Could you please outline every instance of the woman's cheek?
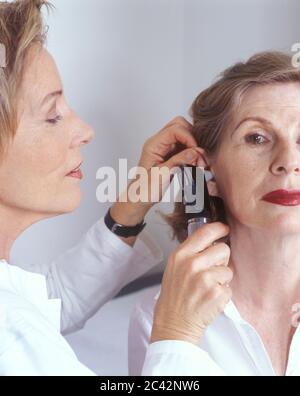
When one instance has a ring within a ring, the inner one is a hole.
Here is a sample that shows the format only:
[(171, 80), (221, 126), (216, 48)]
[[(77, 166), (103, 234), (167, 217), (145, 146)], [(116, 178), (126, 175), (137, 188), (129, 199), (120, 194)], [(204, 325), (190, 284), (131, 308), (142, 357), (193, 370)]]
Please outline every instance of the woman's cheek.
[(61, 168), (66, 166), (66, 162), (68, 151), (66, 146), (63, 141), (52, 140), (48, 140), (46, 143), (40, 144), (38, 150), (35, 150), (34, 162), (39, 165), (40, 169), (47, 173), (51, 173)]
[(251, 183), (250, 179), (247, 174), (243, 168), (231, 166), (229, 172), (224, 173), (218, 184), (220, 185), (219, 189), (221, 193), (224, 198), (223, 198), (228, 204), (230, 206), (234, 205), (236, 201), (238, 204), (241, 202), (245, 203), (245, 197), (248, 194), (249, 186)]

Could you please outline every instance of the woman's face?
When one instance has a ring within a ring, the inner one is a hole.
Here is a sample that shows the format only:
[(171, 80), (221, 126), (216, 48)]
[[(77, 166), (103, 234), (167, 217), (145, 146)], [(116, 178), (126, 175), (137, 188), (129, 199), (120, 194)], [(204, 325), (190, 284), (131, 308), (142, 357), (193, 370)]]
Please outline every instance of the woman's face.
[(300, 190), (300, 84), (294, 83), (286, 83), (252, 87), (244, 97), (230, 127), (225, 132), (215, 158), (210, 160), (211, 168), (215, 178), (219, 196), (223, 199), (230, 224), (240, 223), (249, 227), (267, 229), (278, 232), (291, 233), (300, 231), (300, 205), (292, 206), (286, 206), (276, 203), (270, 203), (261, 198), (266, 194), (277, 189)]
[(82, 160), (80, 149), (82, 145), (89, 143), (93, 136), (93, 130), (76, 115), (68, 105), (64, 96), (61, 80), (54, 61), (48, 52), (44, 49), (38, 53), (37, 47), (31, 47), (18, 97), (18, 110), (20, 119), (15, 138), (9, 147), (7, 154), (0, 165), (0, 205), (32, 213), (39, 217), (48, 217), (72, 211), (80, 204), (80, 178), (66, 176), (81, 164)]

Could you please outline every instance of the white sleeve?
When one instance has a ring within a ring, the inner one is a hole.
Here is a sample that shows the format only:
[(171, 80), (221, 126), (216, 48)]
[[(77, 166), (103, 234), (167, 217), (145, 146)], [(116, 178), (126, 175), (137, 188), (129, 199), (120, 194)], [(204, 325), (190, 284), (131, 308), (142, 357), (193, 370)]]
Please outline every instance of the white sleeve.
[(166, 340), (153, 343), (148, 348), (142, 372), (142, 376), (226, 376), (225, 372), (216, 364), (208, 354), (197, 346), (185, 341)]
[(76, 246), (67, 251), (52, 263), (46, 276), (49, 298), (60, 298), (62, 302), (62, 308), (61, 329), (64, 334), (82, 328), (87, 320), (97, 312), (101, 306), (114, 297), (124, 286), (145, 273), (151, 268), (162, 261), (163, 255), (161, 250), (144, 230), (137, 239), (134, 248), (128, 245), (107, 228), (103, 218), (89, 229), (87, 233)]

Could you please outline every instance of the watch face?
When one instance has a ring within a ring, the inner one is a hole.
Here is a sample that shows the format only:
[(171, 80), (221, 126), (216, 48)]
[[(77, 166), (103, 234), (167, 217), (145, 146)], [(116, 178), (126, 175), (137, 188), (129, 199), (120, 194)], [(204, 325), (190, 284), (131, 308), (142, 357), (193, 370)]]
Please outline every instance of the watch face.
[(113, 225), (111, 229), (112, 232), (114, 232), (118, 231), (119, 226), (117, 223)]

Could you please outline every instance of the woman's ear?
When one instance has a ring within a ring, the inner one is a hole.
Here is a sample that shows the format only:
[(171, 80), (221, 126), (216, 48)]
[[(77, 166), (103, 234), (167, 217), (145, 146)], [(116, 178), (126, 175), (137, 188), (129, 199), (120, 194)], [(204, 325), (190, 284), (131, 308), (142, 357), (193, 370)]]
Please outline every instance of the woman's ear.
[(204, 167), (206, 175), (207, 184), (209, 193), (209, 195), (218, 197), (222, 198), (219, 192), (216, 181), (214, 176), (214, 172), (212, 168), (212, 160), (205, 150), (199, 147), (197, 149), (201, 155), (198, 160), (198, 161), (197, 165), (200, 167)]
[(205, 174), (207, 182), (207, 186), (209, 194), (210, 195), (214, 197), (217, 197), (222, 198), (220, 193), (218, 187), (214, 174), (213, 170), (208, 165), (206, 172), (205, 170)]
[(207, 177), (207, 185), (210, 197), (211, 196), (215, 196), (221, 198), (222, 198), (219, 192), (216, 181), (215, 180), (214, 176), (212, 176), (212, 173), (210, 170), (209, 172), (211, 175), (210, 177)]

